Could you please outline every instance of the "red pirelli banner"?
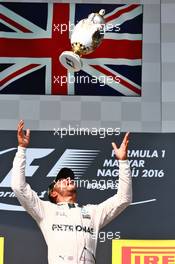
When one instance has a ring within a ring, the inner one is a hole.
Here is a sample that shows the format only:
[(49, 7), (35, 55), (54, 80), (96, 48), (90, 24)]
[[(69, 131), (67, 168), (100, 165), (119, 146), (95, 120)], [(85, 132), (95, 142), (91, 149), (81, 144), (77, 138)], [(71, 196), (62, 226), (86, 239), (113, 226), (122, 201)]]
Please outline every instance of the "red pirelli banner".
[(175, 240), (113, 240), (112, 247), (112, 264), (166, 264), (175, 264)]

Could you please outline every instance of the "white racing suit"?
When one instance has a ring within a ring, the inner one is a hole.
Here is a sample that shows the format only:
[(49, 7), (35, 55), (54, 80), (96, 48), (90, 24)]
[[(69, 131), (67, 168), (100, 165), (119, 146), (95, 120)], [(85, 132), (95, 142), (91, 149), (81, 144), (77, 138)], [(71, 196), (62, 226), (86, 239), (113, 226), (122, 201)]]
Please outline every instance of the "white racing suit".
[(96, 264), (95, 256), (98, 234), (99, 230), (115, 218), (131, 203), (132, 197), (132, 188), (130, 167), (128, 161), (119, 161), (119, 182), (118, 191), (115, 195), (103, 202), (97, 205), (88, 205), (80, 207), (76, 204), (60, 203), (56, 204), (46, 201), (41, 200), (36, 193), (31, 188), (29, 184), (25, 180), (25, 167), (26, 159), (25, 155), (26, 149), (19, 146), (13, 163), (12, 184), (11, 182), (12, 188), (21, 204), (36, 221), (43, 234), (48, 247), (48, 264)]

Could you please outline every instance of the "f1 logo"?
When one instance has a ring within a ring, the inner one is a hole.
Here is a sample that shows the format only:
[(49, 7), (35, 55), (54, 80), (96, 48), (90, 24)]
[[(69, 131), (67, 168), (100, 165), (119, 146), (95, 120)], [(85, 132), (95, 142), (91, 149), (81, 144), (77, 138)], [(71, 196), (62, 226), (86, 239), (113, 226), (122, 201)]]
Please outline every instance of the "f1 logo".
[(73, 61), (72, 61), (68, 58), (66, 56), (66, 61), (67, 65), (68, 65), (73, 68), (74, 68), (74, 64)]

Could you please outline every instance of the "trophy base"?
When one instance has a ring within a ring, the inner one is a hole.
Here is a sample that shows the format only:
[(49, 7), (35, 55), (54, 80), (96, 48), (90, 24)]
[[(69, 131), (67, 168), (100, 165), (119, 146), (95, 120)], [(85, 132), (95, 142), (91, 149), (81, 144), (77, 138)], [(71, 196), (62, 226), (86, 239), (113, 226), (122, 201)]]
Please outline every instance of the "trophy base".
[(82, 62), (79, 56), (80, 55), (78, 55), (71, 51), (64, 51), (64, 53), (63, 51), (59, 57), (60, 63), (66, 68), (70, 71), (76, 72), (80, 71), (83, 65), (82, 66)]

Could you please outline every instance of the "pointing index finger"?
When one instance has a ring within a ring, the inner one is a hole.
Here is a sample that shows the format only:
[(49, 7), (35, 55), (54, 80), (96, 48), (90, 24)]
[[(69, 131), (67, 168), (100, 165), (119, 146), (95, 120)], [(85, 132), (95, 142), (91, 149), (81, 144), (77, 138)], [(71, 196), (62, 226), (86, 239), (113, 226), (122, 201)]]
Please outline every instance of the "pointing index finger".
[(130, 132), (127, 132), (124, 137), (123, 142), (125, 144), (128, 142), (129, 138), (129, 136)]

